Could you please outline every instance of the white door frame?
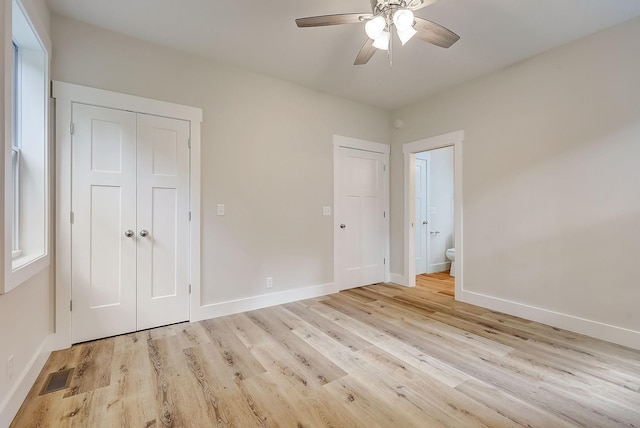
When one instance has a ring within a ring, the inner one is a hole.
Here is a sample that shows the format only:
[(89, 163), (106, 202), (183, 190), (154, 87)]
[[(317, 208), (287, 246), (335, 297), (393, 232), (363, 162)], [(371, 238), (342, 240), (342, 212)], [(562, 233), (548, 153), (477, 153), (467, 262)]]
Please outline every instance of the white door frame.
[(404, 210), (405, 214), (404, 225), (404, 240), (405, 244), (404, 255), (404, 266), (405, 276), (403, 285), (414, 287), (416, 283), (415, 248), (415, 160), (416, 153), (452, 146), (454, 147), (454, 228), (456, 253), (455, 288), (455, 296), (460, 296), (463, 289), (463, 238), (462, 221), (463, 217), (462, 194), (463, 187), (462, 178), (462, 147), (464, 139), (464, 131), (457, 131), (446, 134), (413, 142), (403, 144), (404, 164)]
[[(343, 284), (341, 280), (341, 274), (336, 258), (338, 253), (336, 248), (337, 236), (339, 229), (338, 219), (335, 215), (335, 208), (338, 203), (338, 195), (340, 195), (340, 180), (338, 176), (338, 171), (336, 167), (339, 157), (339, 150), (341, 147), (366, 151), (380, 153), (384, 155), (384, 164), (383, 203), (385, 215), (384, 224), (385, 268), (384, 279), (385, 283), (390, 281), (390, 268), (389, 209), (389, 172), (388, 168), (389, 162), (390, 145), (352, 138), (338, 135), (333, 135), (334, 194), (334, 200), (333, 204), (334, 208), (333, 234), (334, 248), (334, 290), (339, 291), (343, 289)], [(414, 271), (415, 269), (415, 260), (414, 262)]]
[(192, 292), (190, 296), (190, 315), (193, 320), (200, 305), (200, 231), (201, 217), (200, 213), (201, 197), (201, 132), (202, 110), (197, 108), (61, 82), (53, 81), (52, 97), (56, 99), (56, 264), (55, 297), (56, 313), (54, 349), (63, 349), (71, 346), (71, 227), (70, 219), (71, 207), (71, 138), (72, 105), (74, 102), (184, 120), (190, 122), (191, 157), (190, 162), (190, 211), (191, 215), (189, 244), (190, 250), (189, 275)]

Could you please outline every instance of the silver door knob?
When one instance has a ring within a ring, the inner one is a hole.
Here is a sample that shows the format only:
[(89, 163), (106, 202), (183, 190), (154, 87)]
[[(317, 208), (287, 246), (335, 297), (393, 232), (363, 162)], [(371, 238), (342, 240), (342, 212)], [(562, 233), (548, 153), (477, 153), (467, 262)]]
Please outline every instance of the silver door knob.
[(342, 229), (345, 229), (346, 227), (346, 225), (344, 224), (340, 224), (340, 226), (338, 226)]
[(145, 237), (150, 233), (146, 230), (144, 229), (139, 232), (139, 233), (141, 237)]
[(426, 220), (422, 222), (423, 225), (427, 225), (428, 224), (428, 220), (427, 222)]
[(130, 230), (126, 230), (124, 234), (125, 236), (129, 238), (135, 235), (134, 231)]

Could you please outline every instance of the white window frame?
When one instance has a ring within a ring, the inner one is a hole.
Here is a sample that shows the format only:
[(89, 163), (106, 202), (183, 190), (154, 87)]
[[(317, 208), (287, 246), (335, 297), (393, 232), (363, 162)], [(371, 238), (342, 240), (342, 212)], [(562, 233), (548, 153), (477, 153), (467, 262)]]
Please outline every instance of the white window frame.
[(11, 152), (12, 174), (13, 206), (12, 231), (12, 259), (14, 259), (22, 254), (20, 247), (20, 221), (20, 205), (19, 201), (20, 189), (20, 134), (19, 136), (20, 110), (20, 98), (17, 93), (20, 85), (19, 79), (20, 71), (19, 49), (12, 37), (13, 63), (13, 68), (12, 91), (11, 95), (12, 99), (12, 107), (13, 115), (11, 123), (12, 125)]
[(5, 66), (5, 87), (7, 96), (4, 101), (5, 115), (4, 188), (4, 276), (0, 282), (0, 294), (10, 291), (26, 281), (50, 265), (50, 225), (49, 110), (49, 91), (50, 43), (45, 29), (30, 3), (23, 4), (21, 0), (10, 0), (5, 5), (7, 31), (4, 38)]

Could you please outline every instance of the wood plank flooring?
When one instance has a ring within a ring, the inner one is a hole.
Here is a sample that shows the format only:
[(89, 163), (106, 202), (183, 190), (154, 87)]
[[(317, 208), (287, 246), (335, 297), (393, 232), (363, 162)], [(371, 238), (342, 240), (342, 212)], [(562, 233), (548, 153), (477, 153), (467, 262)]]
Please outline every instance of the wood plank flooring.
[[(623, 347), (452, 300), (454, 279), (446, 273), (419, 276), (415, 289), (386, 284), (373, 285), (318, 298), (195, 323), (185, 323), (76, 345), (69, 349), (53, 353), (15, 419), (11, 427), (389, 427), (640, 427), (640, 351)], [(74, 367), (73, 377), (67, 389), (38, 396), (49, 373)]]

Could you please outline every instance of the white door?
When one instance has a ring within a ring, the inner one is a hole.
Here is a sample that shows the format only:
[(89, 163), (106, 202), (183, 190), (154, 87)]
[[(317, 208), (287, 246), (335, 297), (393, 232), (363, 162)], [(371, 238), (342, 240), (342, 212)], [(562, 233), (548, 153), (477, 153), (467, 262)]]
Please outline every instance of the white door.
[(77, 104), (73, 104), (74, 132), (72, 136), (73, 161), (72, 166), (72, 303), (72, 339), (74, 343), (119, 334), (136, 330), (136, 238), (124, 236), (127, 230), (134, 232), (136, 228), (136, 114), (128, 112)]
[(187, 122), (73, 103), (73, 107), (72, 164), (72, 339), (74, 343), (187, 320), (189, 316), (188, 266), (189, 260), (188, 185), (189, 163), (188, 141), (189, 127)]
[(189, 287), (188, 274), (189, 252), (189, 201), (188, 197), (189, 155), (188, 148), (189, 122), (160, 117), (138, 114), (137, 163), (137, 236), (138, 246), (137, 283), (138, 307), (137, 330), (189, 320)]
[(415, 158), (415, 191), (416, 189), (415, 204), (416, 214), (415, 219), (416, 223), (415, 227), (416, 235), (415, 239), (416, 259), (416, 275), (427, 273), (427, 263), (428, 259), (427, 246), (428, 238), (427, 199), (427, 160)]
[(383, 282), (385, 274), (385, 212), (384, 189), (385, 177), (384, 164), (385, 154), (340, 147), (337, 162), (337, 179), (341, 181), (337, 187), (338, 194), (336, 200), (335, 225), (338, 229), (335, 235), (336, 243), (336, 252), (335, 257), (339, 278), (337, 278), (340, 288), (344, 289)]

